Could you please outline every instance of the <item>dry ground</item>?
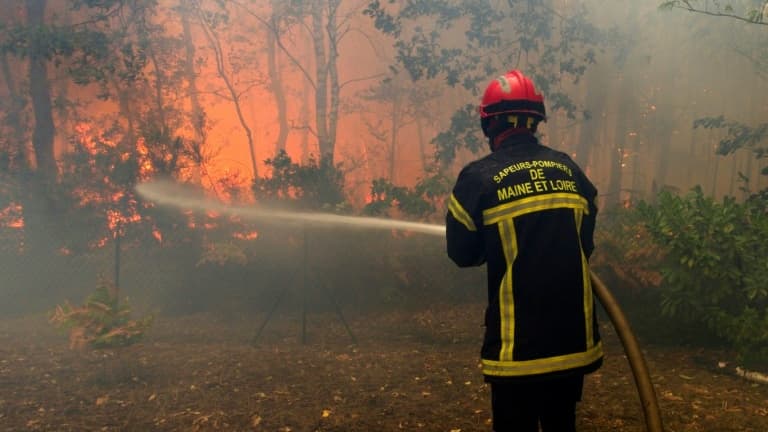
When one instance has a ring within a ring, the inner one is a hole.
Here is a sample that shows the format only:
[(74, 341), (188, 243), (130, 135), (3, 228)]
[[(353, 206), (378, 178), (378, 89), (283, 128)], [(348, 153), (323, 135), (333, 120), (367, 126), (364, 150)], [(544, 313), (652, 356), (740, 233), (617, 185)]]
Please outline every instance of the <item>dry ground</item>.
[[(489, 395), (477, 367), (482, 305), (436, 307), (429, 311), (346, 316), (358, 343), (354, 345), (336, 314), (308, 314), (306, 343), (302, 343), (299, 314), (287, 311), (270, 318), (255, 347), (250, 342), (265, 315), (225, 318), (208, 315), (158, 318), (142, 343), (118, 350), (69, 351), (66, 337), (48, 325), (45, 315), (0, 320), (0, 431), (251, 431), (340, 432), (413, 431), (458, 432), (489, 431)], [(723, 353), (700, 350), (644, 346), (667, 431), (768, 431), (768, 387), (713, 370)], [(601, 370), (587, 378), (584, 401), (579, 406), (580, 431), (645, 431), (640, 404), (622, 348), (609, 326), (603, 330), (607, 346), (606, 363)]]

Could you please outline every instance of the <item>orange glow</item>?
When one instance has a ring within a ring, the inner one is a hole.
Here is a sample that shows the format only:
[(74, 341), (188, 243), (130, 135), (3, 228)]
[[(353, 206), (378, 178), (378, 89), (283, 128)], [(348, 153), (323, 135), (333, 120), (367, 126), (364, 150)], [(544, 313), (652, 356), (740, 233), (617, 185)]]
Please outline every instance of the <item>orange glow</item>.
[(80, 123), (75, 126), (75, 130), (77, 138), (77, 142), (86, 150), (89, 155), (95, 155), (97, 151), (96, 145), (91, 134), (91, 126), (86, 123)]
[(254, 240), (259, 237), (258, 236), (258, 232), (254, 231), (250, 231), (252, 232), (237, 232), (233, 234), (233, 237), (237, 239), (244, 240)]
[(163, 237), (162, 233), (159, 229), (155, 228), (153, 228), (152, 234), (154, 238), (159, 242), (157, 243), (162, 243)]
[(90, 243), (90, 247), (93, 249), (99, 249), (107, 245), (111, 239), (109, 236), (105, 236), (98, 240), (94, 241)]
[(136, 150), (138, 155), (139, 173), (139, 177), (141, 180), (145, 180), (149, 179), (154, 171), (149, 154), (149, 151), (145, 144), (145, 140), (142, 136), (136, 143)]
[(135, 223), (140, 222), (141, 218), (139, 214), (134, 212), (128, 215), (124, 215), (119, 211), (111, 209), (107, 211), (107, 223), (108, 227), (111, 232), (116, 233), (120, 230), (123, 225), (130, 223)]
[[(77, 204), (84, 207), (99, 204), (98, 208), (109, 208), (103, 216), (111, 234), (92, 243), (96, 247), (106, 247), (125, 225), (141, 222), (138, 205), (130, 190), (121, 190), (105, 176), (101, 177), (110, 167), (98, 166), (96, 161), (107, 155), (124, 162), (136, 161), (139, 181), (150, 180), (157, 171), (152, 160), (169, 162), (175, 156), (169, 151), (159, 154), (151, 136), (139, 137), (129, 144), (124, 136), (115, 137), (99, 123), (80, 122), (74, 125), (73, 145), (85, 158), (86, 181), (73, 192)], [(203, 137), (193, 136), (189, 126), (171, 131), (169, 135), (202, 142), (204, 155), (211, 155), (204, 165), (185, 168), (180, 177), (194, 180), (216, 194), (224, 202), (250, 202), (254, 200), (250, 191), (253, 176), (246, 134), (234, 113), (234, 106), (209, 92), (200, 92), (201, 102), (205, 109), (206, 123), (211, 128)], [(345, 157), (355, 162), (362, 157), (364, 169), (350, 172), (346, 179), (347, 185), (356, 185), (349, 200), (355, 205), (372, 203), (376, 198), (366, 186), (356, 186), (362, 183), (369, 185), (371, 180), (388, 162), (379, 157), (380, 149), (369, 142), (370, 131), (358, 114), (340, 116), (336, 139), (337, 162), (344, 162)], [(291, 123), (300, 126), (291, 128), (286, 143), (286, 150), (293, 161), (305, 161), (318, 154), (317, 137), (310, 131), (315, 130), (312, 90), (297, 84), (305, 81), (298, 71), (287, 68), (282, 71), (287, 93), (298, 95), (290, 100), (287, 109)], [(279, 134), (274, 97), (268, 88), (253, 87), (248, 89), (241, 88), (244, 116), (252, 131), (257, 171), (260, 178), (270, 174), (271, 168), (264, 163), (265, 159), (273, 157), (275, 152), (275, 139)], [(341, 59), (339, 64), (340, 72), (345, 80), (375, 75), (381, 72), (382, 66), (374, 59), (380, 54), (355, 46), (346, 46), (358, 54)], [(209, 211), (202, 215), (191, 212), (183, 212), (188, 229), (209, 230), (218, 229), (226, 223), (243, 224), (241, 219), (225, 217), (219, 212)], [(402, 147), (398, 152), (398, 183), (414, 179), (421, 169), (415, 162), (418, 158), (407, 155)], [(198, 67), (198, 90), (219, 88), (221, 83), (209, 62)], [(20, 228), (24, 226), (21, 206), (0, 211), (0, 226)], [(342, 96), (347, 97), (370, 86), (372, 81), (356, 81), (352, 80)], [(231, 236), (243, 240), (256, 240), (260, 234), (244, 225)], [(112, 99), (96, 107), (108, 111), (119, 111), (120, 107)], [(164, 233), (154, 226), (150, 234), (162, 244)], [(206, 44), (200, 43), (201, 55), (205, 55)], [(311, 53), (298, 55), (311, 61)], [(289, 196), (294, 197), (297, 191), (289, 190)], [(180, 108), (189, 102), (178, 102)], [(409, 146), (416, 151), (419, 146)]]
[(142, 136), (137, 142), (137, 153), (141, 156), (145, 156), (145, 157), (149, 155), (149, 151), (146, 146), (145, 144), (145, 140)]
[(0, 212), (0, 226), (8, 228), (20, 229), (24, 227), (24, 221), (22, 207), (20, 204), (11, 202), (11, 204)]
[(78, 189), (73, 191), (73, 195), (78, 199), (78, 204), (81, 206), (85, 206), (91, 203), (100, 202), (101, 198), (97, 192), (79, 189)]

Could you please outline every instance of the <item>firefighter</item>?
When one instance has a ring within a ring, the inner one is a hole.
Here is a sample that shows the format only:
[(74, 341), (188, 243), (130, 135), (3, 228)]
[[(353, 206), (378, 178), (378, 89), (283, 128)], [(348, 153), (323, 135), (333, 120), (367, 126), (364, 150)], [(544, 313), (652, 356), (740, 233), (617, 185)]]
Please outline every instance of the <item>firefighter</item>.
[(596, 214), (596, 189), (577, 164), (567, 155), (541, 144), (536, 135), (538, 124), (546, 119), (544, 99), (531, 80), (518, 70), (513, 70), (491, 81), (484, 93), (479, 109), (482, 130), (489, 143), (491, 153), (461, 169), (451, 195), (446, 218), (447, 254), (459, 267), (487, 265), (487, 307), (485, 313), (485, 332), (481, 352), (482, 373), (491, 390), (492, 421), (495, 432), (544, 430), (562, 432), (574, 431), (576, 404), (581, 400), (584, 375), (601, 367), (603, 356), (587, 259), (594, 249), (593, 236)]

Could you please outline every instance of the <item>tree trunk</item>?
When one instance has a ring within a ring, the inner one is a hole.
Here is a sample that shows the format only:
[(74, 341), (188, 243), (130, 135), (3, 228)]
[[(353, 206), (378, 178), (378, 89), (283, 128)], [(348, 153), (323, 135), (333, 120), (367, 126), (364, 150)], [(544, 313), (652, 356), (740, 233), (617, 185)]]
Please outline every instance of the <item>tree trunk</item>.
[[(47, 65), (48, 61), (44, 51), (47, 47), (39, 46), (32, 46), (29, 61), (30, 96), (34, 115), (35, 124), (32, 140), (35, 166), (37, 171), (37, 175), (43, 182), (52, 182), (56, 180), (57, 172), (54, 151), (54, 136), (55, 130), (52, 112), (52, 106), (50, 84)], [(26, 3), (29, 27), (39, 27), (43, 25), (47, 0), (28, 0)]]
[(631, 121), (634, 117), (633, 108), (636, 103), (632, 100), (631, 91), (631, 85), (622, 77), (616, 90), (618, 94), (618, 99), (615, 111), (615, 125), (613, 146), (611, 146), (610, 161), (610, 177), (606, 199), (606, 205), (609, 210), (623, 204), (622, 199), (622, 190), (624, 169), (624, 158), (627, 145), (627, 134), (631, 127)]
[[(657, 142), (656, 146), (658, 154), (654, 178), (661, 188), (665, 188), (668, 184), (668, 172), (670, 159), (673, 157), (672, 152), (673, 137), (672, 133), (673, 125), (663, 117), (659, 116), (657, 133), (655, 134)], [(672, 115), (669, 111), (666, 113)]]
[(199, 98), (197, 86), (197, 76), (195, 66), (195, 60), (196, 52), (190, 19), (190, 15), (193, 11), (187, 7), (187, 0), (179, 0), (179, 5), (182, 28), (182, 38), (184, 46), (183, 73), (187, 83), (187, 93), (190, 103), (190, 111), (194, 142), (194, 161), (197, 165), (198, 175), (207, 179), (211, 188), (218, 197), (220, 195), (216, 181), (212, 178), (206, 167), (207, 159), (203, 149), (205, 148), (207, 139), (206, 120), (206, 115)]
[[(32, 154), (30, 158), (29, 175), (24, 177), (22, 183), (22, 201), (24, 224), (24, 253), (38, 264), (37, 270), (31, 270), (26, 273), (31, 279), (24, 281), (28, 284), (24, 296), (41, 295), (55, 288), (58, 276), (54, 271), (58, 257), (56, 252), (62, 244), (57, 237), (62, 232), (58, 223), (61, 217), (55, 202), (58, 173), (54, 152), (54, 144), (55, 128), (52, 111), (51, 89), (48, 73), (47, 47), (35, 44), (30, 47), (29, 64), (29, 93), (34, 119), (34, 127), (32, 133)], [(27, 0), (27, 25), (31, 28), (41, 28), (45, 23), (46, 0)]]
[(329, 151), (332, 158), (335, 156), (335, 148), (339, 116), (340, 100), (340, 86), (338, 70), (338, 59), (339, 55), (338, 50), (337, 15), (341, 0), (328, 0), (328, 15), (326, 28), (328, 37), (328, 64), (330, 99), (328, 123), (328, 135)]
[[(195, 139), (201, 143), (205, 141), (205, 113), (202, 108), (197, 91), (197, 75), (195, 69), (195, 57), (196, 53), (188, 10), (183, 10), (181, 17), (184, 47), (184, 74), (188, 84), (188, 94), (190, 102), (192, 115), (192, 124), (195, 135)], [(183, 7), (186, 0), (180, 0), (180, 6)]]
[(392, 104), (390, 119), (390, 147), (388, 176), (391, 183), (395, 184), (396, 180), (396, 170), (397, 166), (398, 150), (397, 146), (398, 142), (398, 137), (400, 126), (400, 90), (396, 84), (390, 87), (392, 92), (391, 106)]
[(319, 156), (321, 160), (327, 157), (333, 157), (334, 149), (330, 138), (328, 126), (328, 68), (326, 54), (323, 21), (323, 10), (321, 1), (314, 1), (312, 4), (312, 36), (315, 58), (316, 76), (315, 99), (315, 114), (317, 134), (320, 155)]
[(113, 77), (111, 80), (112, 85), (115, 91), (121, 115), (125, 118), (126, 126), (125, 139), (130, 143), (136, 144), (137, 140), (136, 126), (138, 122), (135, 111), (133, 109), (131, 104), (129, 90), (123, 87), (119, 81)]
[(286, 96), (283, 86), (282, 77), (279, 69), (277, 51), (277, 46), (278, 18), (275, 11), (277, 1), (273, 0), (273, 12), (271, 20), (271, 26), (266, 27), (266, 39), (268, 72), (270, 80), (270, 85), (275, 101), (277, 107), (278, 123), (279, 130), (275, 143), (275, 155), (282, 151), (286, 151), (286, 145), (289, 131)]
[(312, 86), (310, 81), (304, 78), (303, 83), (303, 90), (302, 94), (305, 99), (301, 105), (300, 117), (302, 126), (301, 139), (301, 158), (302, 164), (307, 164), (310, 157), (310, 140), (311, 106), (310, 93), (311, 95)]
[(721, 156), (715, 152), (716, 147), (715, 140), (713, 137), (713, 133), (710, 129), (706, 142), (706, 145), (708, 149), (709, 160), (712, 162), (707, 165), (715, 164), (713, 167), (709, 166), (708, 172), (711, 173), (711, 180), (710, 195), (713, 199), (717, 197), (717, 185), (719, 173), (720, 162)]
[(591, 152), (597, 142), (596, 132), (604, 127), (604, 117), (605, 105), (607, 96), (605, 83), (607, 82), (605, 71), (603, 65), (596, 65), (594, 71), (589, 77), (586, 84), (587, 88), (586, 95), (586, 109), (590, 114), (590, 118), (583, 121), (580, 129), (579, 140), (575, 147), (575, 160), (582, 169), (586, 170), (590, 162)]
[(7, 55), (6, 53), (0, 54), (0, 73), (8, 91), (8, 104), (7, 121), (10, 125), (12, 129), (11, 146), (9, 149), (8, 170), (12, 168), (19, 169), (26, 169), (29, 165), (31, 158), (30, 152), (27, 144), (26, 131), (28, 124), (27, 118), (24, 113), (24, 109), (26, 103), (21, 91), (16, 84)]
[(419, 150), (419, 159), (421, 167), (422, 172), (426, 174), (429, 168), (428, 165), (428, 158), (427, 154), (428, 152), (426, 143), (424, 127), (422, 117), (418, 115), (415, 118), (415, 124), (417, 133), (417, 137)]

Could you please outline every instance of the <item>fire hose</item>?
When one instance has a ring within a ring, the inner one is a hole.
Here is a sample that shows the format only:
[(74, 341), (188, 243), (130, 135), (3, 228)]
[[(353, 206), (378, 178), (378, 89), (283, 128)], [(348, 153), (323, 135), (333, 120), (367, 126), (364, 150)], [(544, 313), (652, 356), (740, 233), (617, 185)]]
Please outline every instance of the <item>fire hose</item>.
[(593, 290), (599, 299), (610, 319), (624, 348), (631, 369), (641, 402), (645, 419), (647, 432), (663, 432), (663, 426), (659, 407), (655, 392), (645, 360), (635, 336), (626, 318), (613, 295), (594, 272), (590, 272)]
[[(200, 210), (215, 210), (237, 215), (250, 219), (278, 219), (282, 221), (297, 221), (314, 223), (389, 229), (406, 229), (433, 235), (444, 236), (446, 227), (439, 225), (392, 220), (379, 218), (342, 216), (331, 214), (313, 214), (227, 206), (194, 193), (171, 182), (156, 181), (151, 183), (144, 183), (137, 186), (136, 190), (146, 198), (167, 205), (172, 205), (182, 208), (196, 208)], [(610, 318), (626, 353), (643, 408), (647, 432), (664, 432), (658, 403), (648, 369), (641, 351), (627, 320), (617, 302), (605, 285), (594, 273), (590, 272), (593, 289)]]

